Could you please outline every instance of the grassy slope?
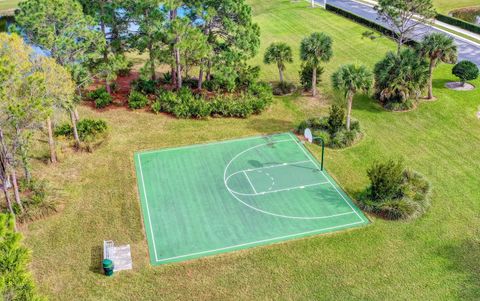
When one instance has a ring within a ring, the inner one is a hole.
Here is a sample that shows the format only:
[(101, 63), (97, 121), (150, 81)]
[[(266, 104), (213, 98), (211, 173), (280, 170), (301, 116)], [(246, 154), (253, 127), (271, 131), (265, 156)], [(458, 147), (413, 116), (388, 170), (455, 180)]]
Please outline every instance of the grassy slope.
[[(300, 119), (326, 109), (318, 100), (291, 97), (279, 98), (268, 112), (247, 120), (216, 120), (202, 121), (176, 120), (167, 116), (119, 109), (101, 112), (81, 107), (82, 116), (107, 119), (111, 127), (111, 141), (94, 154), (66, 154), (58, 167), (46, 167), (36, 162), (38, 173), (51, 181), (63, 209), (58, 215), (31, 224), (26, 230), (26, 242), (33, 252), (32, 268), (40, 289), (53, 300), (89, 300), (216, 299), (257, 299), (394, 300), (479, 299), (480, 295), (479, 198), (480, 123), (474, 116), (479, 106), (480, 88), (473, 92), (453, 92), (442, 88), (445, 81), (452, 80), (448, 66), (442, 66), (436, 73), (435, 92), (439, 99), (435, 102), (422, 104), (418, 110), (408, 113), (389, 113), (367, 98), (361, 96), (355, 100), (354, 116), (361, 121), (367, 136), (358, 146), (345, 150), (327, 152), (327, 168), (350, 193), (354, 194), (366, 185), (365, 169), (376, 159), (402, 156), (411, 166), (427, 175), (434, 185), (433, 206), (425, 218), (409, 223), (377, 220), (367, 228), (344, 232), (155, 268), (149, 266), (136, 189), (132, 155), (136, 150), (222, 139), (288, 130)], [(320, 9), (309, 9), (306, 3), (293, 4), (288, 0), (252, 0), (256, 20), (262, 28), (262, 50), (273, 40), (287, 40), (296, 50), (301, 37), (314, 30), (325, 31), (335, 39), (335, 58), (327, 67), (328, 74), (341, 63), (358, 62), (372, 66), (393, 43), (382, 39), (375, 43), (359, 38), (364, 28)], [(113, 239), (118, 242), (131, 243), (135, 269), (107, 279), (96, 271), (98, 247), (104, 239)], [(262, 77), (276, 81), (277, 73), (274, 67), (264, 67)], [(288, 66), (288, 79), (297, 78), (296, 66)], [(326, 81), (322, 88), (327, 95), (331, 94)], [(47, 152), (46, 147), (40, 152), (43, 157)]]

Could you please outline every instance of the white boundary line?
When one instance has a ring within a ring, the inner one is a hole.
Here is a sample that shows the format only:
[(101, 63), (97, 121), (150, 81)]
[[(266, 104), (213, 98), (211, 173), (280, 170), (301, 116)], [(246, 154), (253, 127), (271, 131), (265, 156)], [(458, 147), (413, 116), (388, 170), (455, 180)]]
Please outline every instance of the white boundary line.
[(300, 161), (288, 163), (283, 163), (274, 165), (270, 165), (265, 167), (256, 168), (243, 170), (235, 173), (229, 176), (229, 178), (234, 175), (241, 172), (248, 172), (255, 171), (259, 170), (268, 169), (285, 166), (304, 163), (310, 162), (310, 160), (303, 160), (305, 161)]
[[(298, 186), (286, 188), (275, 190), (260, 192), (255, 192), (255, 194), (250, 194), (242, 193), (235, 191), (232, 189), (230, 189), (231, 192), (242, 196), (258, 196), (265, 195), (267, 194), (280, 192), (294, 190), (303, 189), (309, 187), (318, 186), (322, 185), (329, 184), (329, 182), (321, 182), (319, 183), (309, 184)], [(349, 214), (352, 213), (354, 212), (349, 212)]]
[[(226, 188), (233, 197), (238, 201), (244, 205), (252, 209), (261, 213), (277, 217), (289, 219), (304, 220), (311, 220), (324, 219), (353, 213), (358, 214), (348, 202), (346, 203), (351, 207), (351, 211), (347, 213), (343, 213), (327, 216), (306, 217), (302, 216), (291, 216), (279, 214), (274, 213), (260, 209), (247, 203), (238, 197), (232, 189), (228, 186), (228, 182), (227, 171), (230, 166), (237, 158), (246, 153), (256, 148), (262, 147), (267, 145), (270, 143), (264, 143), (262, 144), (256, 145), (244, 150), (233, 157), (230, 161), (226, 166), (224, 170), (224, 184)], [(287, 133), (290, 139), (276, 141), (275, 143), (292, 142), (299, 146), (296, 140), (294, 140), (291, 134)], [(308, 161), (311, 161), (317, 169), (321, 170), (312, 160), (307, 154)], [(333, 185), (323, 172), (322, 175), (331, 185)], [(339, 195), (343, 198), (343, 197), (338, 190), (336, 190)], [(360, 218), (363, 221), (364, 220)]]
[[(216, 143), (202, 144), (189, 147), (188, 146), (149, 152), (137, 153), (141, 182), (142, 180), (142, 188), (144, 195), (147, 214), (152, 241), (156, 263), (198, 255), (216, 252), (229, 249), (252, 245), (259, 244), (266, 242), (285, 239), (293, 237), (316, 233), (365, 223), (366, 222), (362, 219), (345, 198), (331, 182), (325, 174), (321, 173), (335, 189), (350, 207), (353, 212), (343, 213), (326, 217), (325, 218), (355, 213), (359, 216), (361, 221), (347, 224), (313, 230), (294, 234), (267, 239), (232, 246), (210, 250), (171, 257), (158, 260), (155, 238), (153, 231), (149, 207), (148, 199), (146, 191), (141, 160), (141, 155), (145, 154), (178, 149), (186, 149), (195, 147), (226, 143), (233, 141), (241, 141), (262, 138), (264, 136), (257, 136), (259, 137), (246, 138), (220, 142)], [(278, 143), (292, 141), (300, 147), (309, 160), (301, 163), (304, 163), (310, 161), (318, 168), (318, 166), (312, 159), (291, 135), (289, 132), (285, 134), (277, 134), (280, 135), (288, 135), (291, 139), (275, 141), (274, 143)], [(270, 144), (268, 143), (252, 147), (236, 155), (228, 164), (224, 172), (224, 179), (229, 165), (238, 157), (242, 154), (254, 148)], [(265, 212), (249, 205), (243, 202), (230, 192), (230, 189), (226, 186), (229, 191), (236, 199), (253, 209), (270, 215), (272, 213)], [(310, 218), (299, 218), (302, 219), (312, 219)], [(287, 218), (293, 218), (291, 217), (284, 216)], [(300, 162), (290, 163), (293, 164)]]
[[(139, 152), (136, 154), (150, 154), (171, 151), (175, 150), (188, 149), (200, 147), (204, 147), (213, 145), (224, 144), (235, 142), (247, 141), (250, 140), (259, 139), (267, 137), (283, 136), (290, 135), (287, 133), (278, 133), (280, 134), (276, 134), (267, 136), (262, 136), (248, 137), (228, 140), (222, 141), (216, 141), (198, 144), (181, 146), (169, 148), (165, 148), (157, 150), (145, 151)], [(277, 141), (270, 141), (275, 143), (279, 141)]]
[(141, 158), (140, 154), (137, 155), (139, 165), (140, 175), (142, 182), (143, 191), (145, 199), (147, 215), (148, 216), (148, 220), (150, 231), (152, 237), (152, 241), (154, 252), (155, 258), (158, 262), (158, 259), (155, 241), (155, 237), (153, 231), (151, 219), (150, 214), (148, 199), (145, 186), (142, 167)]
[(341, 197), (348, 205), (352, 210), (358, 217), (362, 222), (364, 222), (363, 218), (362, 218), (349, 202), (346, 199), (343, 195), (337, 188), (324, 173), (315, 161), (309, 156), (304, 148), (289, 134), (292, 139), (294, 142), (304, 153), (312, 162), (322, 173), (323, 175), (331, 185)]
[(319, 229), (283, 236), (267, 239), (231, 246), (206, 251), (198, 252), (182, 255), (171, 257), (159, 260), (157, 258), (157, 262), (161, 262), (171, 260), (192, 256), (210, 253), (241, 247), (251, 245), (258, 244), (271, 241), (284, 239), (309, 234), (317, 233), (334, 229), (339, 228), (351, 226), (363, 223), (363, 221), (358, 222), (341, 225), (330, 227)]
[(243, 173), (247, 179), (250, 184), (252, 188), (256, 195), (257, 194), (258, 194), (255, 188), (250, 180), (250, 179), (245, 171), (243, 171)]

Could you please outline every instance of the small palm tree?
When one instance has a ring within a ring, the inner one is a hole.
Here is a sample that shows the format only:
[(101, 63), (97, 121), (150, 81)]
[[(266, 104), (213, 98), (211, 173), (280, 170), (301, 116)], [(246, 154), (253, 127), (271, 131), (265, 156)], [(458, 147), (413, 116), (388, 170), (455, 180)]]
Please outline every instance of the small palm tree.
[(454, 39), (453, 38), (442, 33), (433, 33), (424, 37), (419, 46), (419, 50), (422, 56), (427, 57), (430, 61), (429, 69), (428, 92), (428, 99), (433, 99), (433, 89), (432, 85), (433, 75), (433, 71), (436, 65), (440, 62), (448, 63), (451, 64), (456, 63), (458, 55), (457, 47), (454, 43)]
[(332, 47), (332, 39), (327, 35), (323, 33), (313, 33), (308, 37), (304, 38), (301, 42), (300, 53), (301, 60), (305, 62), (313, 68), (312, 77), (312, 96), (316, 96), (316, 88), (317, 76), (316, 71), (319, 66), (321, 62), (328, 62), (331, 58), (333, 54)]
[(288, 44), (281, 42), (277, 43), (272, 43), (266, 50), (264, 57), (264, 63), (269, 64), (276, 63), (279, 71), (280, 82), (283, 83), (284, 79), (283, 72), (286, 70), (285, 63), (292, 63), (293, 61), (292, 49)]
[(351, 115), (353, 99), (356, 93), (361, 92), (368, 92), (372, 86), (373, 80), (373, 76), (371, 72), (364, 66), (360, 66), (358, 67), (352, 64), (341, 66), (332, 76), (332, 81), (334, 89), (344, 91), (347, 102), (347, 130), (350, 130), (351, 120)]

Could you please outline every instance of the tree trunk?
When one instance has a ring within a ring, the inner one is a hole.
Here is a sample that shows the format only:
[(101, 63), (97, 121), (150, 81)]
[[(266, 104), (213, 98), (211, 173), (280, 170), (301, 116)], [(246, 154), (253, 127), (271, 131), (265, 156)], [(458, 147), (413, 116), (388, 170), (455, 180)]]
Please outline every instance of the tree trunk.
[(15, 200), (19, 207), (22, 212), (24, 211), (24, 209), (20, 198), (20, 194), (18, 186), (17, 178), (16, 174), (15, 167), (12, 166), (11, 171), (11, 178), (14, 191), (14, 194)]
[(312, 96), (315, 97), (317, 93), (316, 88), (317, 75), (316, 70), (317, 69), (316, 66), (313, 66), (312, 77)]
[(281, 67), (280, 66), (278, 67), (279, 71), (280, 83), (283, 83), (284, 82), (283, 71)]
[(200, 90), (202, 89), (203, 83), (203, 78), (204, 70), (202, 65), (200, 68), (198, 80), (198, 84), (197, 88)]
[(78, 122), (80, 120), (78, 110), (76, 107), (74, 109), (75, 121)]
[(212, 63), (210, 59), (209, 59), (207, 63), (207, 69), (206, 80), (209, 81), (211, 80), (211, 71)]
[(14, 215), (15, 213), (13, 209), (12, 202), (10, 196), (10, 195), (7, 188), (6, 187), (7, 184), (6, 181), (3, 183), (2, 184), (2, 189), (4, 193), (5, 198), (7, 205), (8, 208), (11, 214)]
[(73, 110), (69, 110), (70, 112), (71, 119), (73, 131), (74, 139), (75, 141), (75, 145), (77, 148), (80, 147), (80, 141), (78, 133), (77, 124), (76, 117), (75, 119), (75, 114)]
[(57, 158), (56, 153), (55, 144), (53, 136), (53, 132), (51, 119), (49, 116), (47, 119), (48, 141), (50, 150), (50, 160), (53, 164), (57, 163)]
[(24, 171), (25, 178), (28, 183), (32, 182), (31, 181), (31, 175), (28, 157), (28, 154), (24, 147), (25, 146), (21, 146), (20, 153), (21, 151), (21, 159)]
[[(175, 60), (177, 79), (177, 87), (176, 85), (177, 90), (181, 89), (183, 84), (182, 81), (181, 67), (180, 54), (180, 50), (175, 46), (174, 51), (175, 49)], [(176, 43), (177, 45), (179, 41), (178, 37), (177, 36)]]
[[(107, 46), (106, 44), (105, 49), (103, 52), (103, 59), (106, 66), (108, 63), (108, 44)], [(101, 21), (100, 24), (101, 30), (104, 36), (107, 41), (106, 29), (105, 25), (103, 21)], [(110, 86), (108, 80), (106, 80), (105, 83), (105, 87), (108, 93), (111, 94), (111, 91)], [(103, 11), (103, 7), (102, 5), (101, 12), (102, 10), (102, 15), (104, 15)]]
[(433, 99), (433, 72), (436, 62), (436, 60), (435, 59), (431, 59), (429, 69), (428, 89), (428, 98), (429, 100)]
[(347, 117), (346, 126), (348, 131), (350, 131), (351, 125), (351, 116), (352, 112), (353, 98), (353, 93), (349, 92), (348, 91), (347, 100), (348, 104), (347, 105)]
[(154, 56), (152, 43), (149, 43), (148, 47), (149, 51), (150, 64), (151, 72), (151, 79), (154, 81), (156, 81), (157, 77), (156, 79), (155, 60)]

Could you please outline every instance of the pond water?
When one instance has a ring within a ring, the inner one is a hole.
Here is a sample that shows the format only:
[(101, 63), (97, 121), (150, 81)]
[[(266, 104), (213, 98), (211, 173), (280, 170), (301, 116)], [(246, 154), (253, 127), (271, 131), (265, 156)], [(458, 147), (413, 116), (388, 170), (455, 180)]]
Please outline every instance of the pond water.
[(454, 17), (477, 25), (480, 25), (480, 6), (478, 7), (471, 7), (454, 10), (448, 14)]

